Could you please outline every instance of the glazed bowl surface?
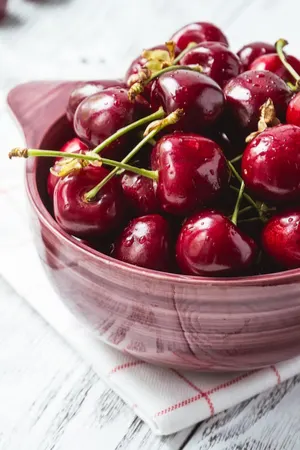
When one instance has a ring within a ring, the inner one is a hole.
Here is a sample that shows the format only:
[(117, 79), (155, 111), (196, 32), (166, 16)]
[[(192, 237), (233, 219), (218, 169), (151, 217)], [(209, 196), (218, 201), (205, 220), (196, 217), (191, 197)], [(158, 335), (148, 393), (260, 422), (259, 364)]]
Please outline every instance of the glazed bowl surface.
[[(236, 371), (254, 369), (288, 359), (300, 353), (300, 269), (274, 274), (240, 278), (230, 278), (222, 279), (194, 277), (157, 272), (136, 267), (121, 262), (90, 248), (67, 234), (60, 228), (51, 215), (46, 193), (46, 178), (50, 163), (46, 158), (33, 158), (26, 161), (26, 186), (30, 208), (32, 227), (38, 252), (45, 269), (53, 285), (70, 310), (104, 342), (143, 360), (163, 366), (203, 371)], [(28, 147), (57, 149), (74, 134), (64, 115), (67, 98), (75, 83), (55, 83), (51, 88), (47, 84), (35, 83), (16, 87), (9, 95), (8, 102), (23, 127)], [(30, 101), (24, 106), (25, 92), (40, 92), (40, 102), (34, 102), (38, 106), (30, 107)], [(40, 116), (39, 124), (33, 121)]]

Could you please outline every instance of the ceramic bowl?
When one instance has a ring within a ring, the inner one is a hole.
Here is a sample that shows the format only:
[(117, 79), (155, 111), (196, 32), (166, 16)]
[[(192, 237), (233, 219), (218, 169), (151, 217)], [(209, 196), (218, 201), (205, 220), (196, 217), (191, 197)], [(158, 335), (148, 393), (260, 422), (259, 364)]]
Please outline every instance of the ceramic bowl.
[[(202, 371), (238, 371), (258, 368), (290, 358), (300, 353), (300, 269), (276, 274), (241, 278), (219, 279), (184, 276), (158, 272), (128, 265), (96, 251), (79, 242), (61, 230), (48, 211), (45, 182), (49, 164), (46, 159), (32, 159), (26, 162), (26, 185), (31, 213), (32, 227), (38, 252), (49, 278), (65, 303), (101, 340), (136, 357), (158, 365)], [(23, 127), (28, 147), (58, 149), (73, 133), (64, 115), (67, 98), (75, 83), (32, 83), (15, 88), (10, 94), (8, 100), (11, 107)]]

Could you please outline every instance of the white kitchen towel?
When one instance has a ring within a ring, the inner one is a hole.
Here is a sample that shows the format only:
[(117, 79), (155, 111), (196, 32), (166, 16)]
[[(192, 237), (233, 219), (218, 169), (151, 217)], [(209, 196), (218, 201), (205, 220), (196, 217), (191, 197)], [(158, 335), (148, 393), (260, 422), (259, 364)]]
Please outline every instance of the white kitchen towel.
[(1, 133), (5, 131), (4, 143), (0, 156), (0, 274), (48, 323), (88, 361), (103, 380), (150, 426), (154, 433), (161, 435), (171, 434), (194, 424), (278, 384), (288, 378), (300, 373), (300, 356), (292, 360), (275, 365), (265, 369), (244, 373), (222, 374), (196, 373), (158, 368), (119, 352), (102, 343), (92, 334), (81, 326), (66, 308), (53, 290), (45, 275), (34, 246), (29, 226), (23, 178), (24, 174), (24, 161), (20, 160), (9, 161), (6, 155), (10, 147), (22, 144), (22, 140), (9, 116), (0, 114), (2, 121), (0, 125)]

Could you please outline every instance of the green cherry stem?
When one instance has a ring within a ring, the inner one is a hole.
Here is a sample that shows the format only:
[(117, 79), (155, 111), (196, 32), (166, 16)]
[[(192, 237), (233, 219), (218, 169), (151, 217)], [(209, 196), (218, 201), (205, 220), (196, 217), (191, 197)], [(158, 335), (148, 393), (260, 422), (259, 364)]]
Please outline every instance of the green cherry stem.
[(238, 217), (241, 201), (242, 200), (245, 187), (244, 181), (242, 181), (239, 191), (238, 196), (234, 210), (231, 220), (236, 226), (237, 224)]
[(177, 65), (181, 58), (182, 58), (193, 48), (200, 44), (198, 44), (194, 42), (190, 42), (187, 47), (173, 60), (173, 65)]
[(231, 160), (230, 161), (231, 164), (233, 164), (241, 160), (243, 155), (242, 154), (237, 156)]
[[(244, 192), (243, 195), (243, 196), (247, 202), (251, 204), (257, 211), (260, 215), (261, 212), (259, 207), (256, 203), (249, 195)], [(234, 186), (230, 185), (230, 188), (236, 192), (239, 192), (240, 190)]]
[(242, 209), (239, 210), (239, 216), (240, 216), (245, 213), (248, 212), (250, 212), (253, 208), (253, 206), (249, 206), (247, 207), (246, 207)]
[(286, 45), (288, 45), (288, 41), (284, 39), (279, 39), (275, 44), (276, 50), (279, 57), (282, 63), (289, 73), (292, 75), (296, 82), (294, 89), (299, 90), (300, 88), (300, 77), (298, 73), (295, 70), (288, 62), (284, 53), (283, 50)]
[(233, 165), (231, 161), (227, 160), (227, 163), (230, 169), (233, 174), (237, 179), (241, 184), (243, 181), (242, 177), (240, 175), (236, 169)]
[(98, 161), (99, 163), (120, 169), (127, 170), (134, 173), (141, 175), (154, 180), (158, 180), (158, 173), (155, 171), (148, 170), (129, 165), (125, 163), (112, 160), (95, 155), (91, 154), (94, 152), (90, 152), (87, 154), (80, 154), (49, 150), (31, 149), (23, 148), (25, 149), (15, 148), (8, 155), (10, 159), (14, 157), (22, 157), (26, 158), (33, 157), (61, 157), (66, 158), (77, 159), (92, 162)]
[(128, 132), (148, 123), (156, 120), (163, 119), (166, 115), (162, 107), (160, 107), (156, 112), (128, 125), (128, 126), (122, 128), (106, 139), (99, 145), (95, 148), (93, 150), (94, 153), (99, 153), (110, 144), (122, 136), (128, 133)]
[(143, 92), (146, 85), (147, 85), (157, 78), (166, 73), (169, 72), (176, 70), (190, 70), (200, 72), (202, 72), (202, 69), (200, 65), (184, 65), (180, 66), (176, 65), (172, 65), (162, 69), (157, 72), (156, 72), (149, 77), (142, 81), (135, 82), (130, 88), (128, 92), (128, 96), (130, 101), (134, 101), (135, 97)]
[[(149, 131), (147, 135), (134, 147), (122, 161), (123, 164), (125, 164), (131, 160), (145, 144), (153, 139), (156, 134), (160, 132), (163, 128), (176, 123), (184, 114), (183, 110), (178, 109), (157, 123), (153, 129)], [(87, 192), (85, 196), (87, 200), (91, 200), (107, 182), (117, 174), (120, 168), (115, 167), (102, 181), (91, 190)]]

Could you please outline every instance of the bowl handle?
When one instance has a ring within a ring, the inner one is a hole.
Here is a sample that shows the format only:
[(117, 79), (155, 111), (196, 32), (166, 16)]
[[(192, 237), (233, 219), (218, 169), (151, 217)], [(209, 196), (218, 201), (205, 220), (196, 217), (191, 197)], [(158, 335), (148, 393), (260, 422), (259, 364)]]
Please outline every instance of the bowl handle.
[(38, 147), (45, 133), (54, 122), (64, 115), (70, 93), (78, 83), (78, 81), (65, 82), (57, 81), (42, 81), (40, 82), (30, 82), (18, 85), (9, 92), (7, 98), (8, 104), (22, 128), (25, 136), (27, 146), (33, 148)]

